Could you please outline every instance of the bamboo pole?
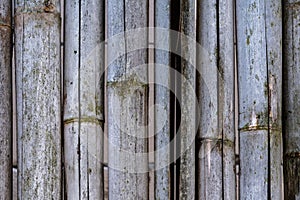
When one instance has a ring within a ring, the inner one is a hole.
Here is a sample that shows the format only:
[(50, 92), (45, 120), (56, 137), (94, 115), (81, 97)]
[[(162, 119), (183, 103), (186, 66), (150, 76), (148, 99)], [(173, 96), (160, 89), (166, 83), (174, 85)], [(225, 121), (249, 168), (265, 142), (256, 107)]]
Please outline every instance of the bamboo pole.
[(281, 1), (265, 1), (266, 14), (266, 33), (265, 33), (267, 37), (266, 42), (267, 63), (268, 69), (268, 90), (269, 122), (269, 183), (270, 187), (269, 191), (269, 195), (272, 200), (280, 200), (284, 199), (283, 184), (283, 162), (282, 117), (282, 48), (282, 5)]
[(61, 122), (60, 83), (60, 5), (58, 0), (48, 1), (44, 2), (31, 0), (27, 1), (16, 1), (15, 28), (16, 73), (17, 89), (17, 115), (18, 147), (18, 199), (60, 199), (62, 194), (61, 189)]
[(66, 183), (66, 194), (68, 199), (103, 199), (103, 168), (102, 164), (103, 158), (103, 141), (104, 119), (104, 81), (104, 48), (103, 44), (104, 38), (104, 1), (88, 0), (83, 1), (66, 1), (65, 30), (65, 47), (64, 100), (64, 128)]
[(299, 65), (300, 61), (299, 50), (300, 46), (299, 39), (300, 8), (300, 2), (296, 0), (285, 0), (283, 5), (284, 5), (284, 50), (284, 98), (284, 118), (285, 154), (285, 194), (286, 199), (296, 200), (300, 199), (300, 171), (299, 169), (300, 163), (300, 105), (299, 101), (300, 87), (299, 83), (300, 73)]
[(11, 185), (12, 175), (11, 171), (12, 163), (12, 144), (11, 146), (12, 131), (12, 75), (11, 71), (12, 67), (12, 37), (11, 18), (12, 6), (11, 1), (6, 0), (0, 2), (0, 92), (1, 96), (0, 107), (0, 168), (0, 194), (1, 198), (6, 199), (11, 199)]
[(281, 165), (282, 161), (281, 120), (281, 73), (282, 69), (281, 58), (281, 3), (277, 1), (237, 1), (237, 24), (238, 58), (239, 98), (239, 121), (240, 143), (240, 164), (241, 168), (240, 189), (240, 197), (248, 199), (282, 199), (282, 170)]
[[(235, 164), (234, 137), (235, 137), (234, 116), (234, 65), (233, 22), (233, 1), (208, 1), (198, 0), (198, 9), (198, 41), (201, 46), (207, 53), (209, 62), (199, 66), (201, 73), (198, 82), (199, 91), (200, 111), (199, 141), (198, 164), (198, 172), (197, 176), (199, 181), (198, 185), (199, 199), (235, 199), (235, 176), (234, 172)], [(202, 61), (200, 56), (198, 63)]]
[[(199, 14), (197, 27), (199, 32), (198, 41), (201, 46), (208, 54), (210, 63), (204, 63), (204, 65), (200, 65), (200, 72), (201, 72), (198, 85), (199, 89), (200, 113), (199, 137), (198, 168), (198, 176), (199, 181), (198, 183), (199, 199), (220, 199), (222, 196), (222, 134), (218, 130), (218, 67), (218, 37), (217, 6), (216, 1), (198, 1), (198, 14)], [(209, 91), (207, 86), (211, 86), (212, 91)], [(210, 82), (204, 82), (203, 80), (206, 80)]]
[[(155, 84), (155, 107), (156, 105), (155, 114), (155, 163), (157, 167), (162, 163), (170, 163), (171, 157), (170, 153), (171, 149), (167, 152), (159, 151), (170, 144), (171, 134), (171, 112), (170, 108), (171, 108), (170, 102), (171, 98), (170, 94), (171, 84), (171, 76), (170, 72), (169, 67), (171, 67), (171, 53), (166, 51), (155, 49)], [(155, 175), (155, 199), (170, 199), (172, 194), (171, 183), (172, 178), (171, 165), (167, 165), (160, 169), (156, 168)], [(166, 33), (171, 27), (171, 0), (155, 0), (155, 28), (164, 28)], [(157, 40), (160, 36), (158, 30), (155, 33), (155, 42), (157, 47), (162, 41)], [(165, 42), (166, 46), (170, 46), (171, 39), (169, 35)]]
[[(123, 41), (117, 41), (116, 46), (112, 46), (108, 43), (108, 61), (113, 60), (114, 62), (109, 64), (107, 75), (107, 89), (108, 127), (109, 149), (108, 155), (109, 167), (109, 199), (148, 199), (148, 157), (145, 155), (140, 157), (136, 154), (147, 152), (147, 138), (148, 94), (148, 68), (144, 66), (140, 67), (137, 66), (147, 64), (147, 50), (142, 49), (130, 52), (130, 47), (138, 40), (142, 47), (147, 47), (148, 41), (148, 37), (146, 32), (142, 31), (137, 38), (132, 38), (126, 33), (122, 36)], [(119, 33), (123, 34), (126, 31), (137, 28), (146, 28), (148, 24), (148, 1), (130, 0), (126, 1), (110, 0), (107, 5), (108, 21), (107, 27), (108, 29), (108, 40), (113, 40), (112, 38)], [(124, 54), (118, 58), (114, 48), (118, 50), (122, 50)]]
[[(187, 60), (181, 59), (181, 72), (183, 77), (180, 84), (181, 102), (181, 122), (179, 131), (180, 137), (180, 163), (179, 192), (179, 199), (195, 199), (195, 143), (194, 141), (196, 133), (196, 100), (191, 92), (195, 92), (196, 76), (196, 66), (194, 66), (190, 63), (196, 63), (196, 59), (195, 55), (196, 51), (196, 46), (194, 42), (190, 43), (186, 38), (182, 37), (181, 44), (181, 56)], [(195, 40), (196, 38), (196, 21), (195, 10), (196, 8), (195, 1), (189, 0), (180, 0), (180, 32), (185, 35)], [(189, 86), (194, 89), (194, 91), (190, 91)]]
[(235, 169), (236, 165), (235, 160), (235, 94), (235, 85), (234, 81), (235, 73), (234, 61), (235, 63), (234, 46), (234, 1), (230, 0), (219, 1), (218, 15), (219, 31), (218, 29), (219, 39), (219, 54), (218, 73), (219, 99), (218, 103), (219, 115), (219, 134), (222, 134), (222, 177), (223, 199), (236, 199), (236, 182)]

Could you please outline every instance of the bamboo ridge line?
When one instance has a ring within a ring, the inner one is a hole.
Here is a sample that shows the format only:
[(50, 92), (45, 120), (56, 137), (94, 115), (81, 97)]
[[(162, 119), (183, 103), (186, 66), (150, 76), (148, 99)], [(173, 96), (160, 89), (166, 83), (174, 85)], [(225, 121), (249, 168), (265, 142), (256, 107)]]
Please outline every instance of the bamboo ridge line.
[(31, 16), (42, 15), (49, 16), (53, 15), (55, 17), (59, 17), (60, 19), (61, 15), (59, 12), (29, 12), (31, 11), (27, 12), (27, 11), (25, 12), (19, 12), (14, 15), (15, 18), (21, 16)]
[(7, 27), (11, 29), (12, 29), (12, 26), (9, 24), (5, 23), (1, 21), (0, 22), (0, 27)]
[(16, 8), (15, 16), (20, 14), (23, 13), (33, 13), (31, 14), (41, 13), (56, 14), (60, 15), (60, 9), (59, 9), (52, 4), (51, 5), (39, 6), (38, 6), (27, 8), (20, 7)]
[(283, 130), (279, 127), (263, 126), (249, 126), (241, 128), (240, 128), (237, 130), (245, 132), (259, 130), (266, 130), (275, 131), (279, 131)]
[(300, 158), (300, 152), (290, 152), (292, 153), (287, 153), (286, 152), (285, 157), (290, 158)]
[(64, 124), (68, 124), (78, 122), (82, 122), (95, 123), (99, 125), (103, 125), (104, 124), (104, 120), (98, 119), (94, 117), (79, 117), (81, 118), (77, 117), (79, 118), (72, 118), (66, 119), (64, 120)]
[(216, 138), (202, 138), (198, 141), (203, 142), (203, 141), (208, 142), (217, 142), (230, 143), (234, 144), (234, 141), (228, 139)]
[(285, 4), (285, 8), (299, 8), (300, 6), (300, 1), (296, 2), (287, 3), (289, 2), (285, 3), (283, 4)]

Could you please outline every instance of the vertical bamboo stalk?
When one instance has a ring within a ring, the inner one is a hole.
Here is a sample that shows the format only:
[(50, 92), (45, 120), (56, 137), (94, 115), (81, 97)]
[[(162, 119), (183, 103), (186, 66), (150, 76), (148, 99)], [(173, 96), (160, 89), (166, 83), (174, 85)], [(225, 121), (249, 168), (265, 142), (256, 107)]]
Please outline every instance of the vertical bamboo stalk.
[(300, 35), (300, 2), (297, 0), (285, 0), (283, 5), (284, 5), (284, 71), (284, 108), (284, 118), (285, 154), (285, 199), (297, 200), (300, 199), (300, 150), (300, 101), (299, 103), (300, 87), (299, 83), (300, 77), (300, 71), (299, 67), (300, 61), (300, 56), (299, 51), (300, 45), (299, 41)]
[[(169, 145), (171, 137), (171, 130), (170, 101), (171, 77), (169, 67), (171, 67), (171, 53), (166, 51), (155, 49), (155, 62), (156, 66), (155, 71), (155, 103), (156, 107), (155, 114), (155, 162), (156, 166), (160, 166), (161, 163), (170, 163), (171, 156), (170, 153), (171, 149), (167, 152), (158, 151)], [(156, 199), (170, 199), (172, 191), (171, 190), (171, 171), (170, 164), (162, 168), (155, 171), (155, 195)], [(164, 28), (166, 33), (171, 27), (171, 0), (155, 0), (155, 28)], [(157, 40), (160, 36), (158, 30), (155, 33), (155, 42), (157, 47), (162, 41)], [(170, 47), (170, 39), (171, 41), (170, 35), (166, 38), (165, 44)]]
[[(207, 51), (209, 63), (205, 63), (199, 66), (201, 74), (198, 85), (199, 89), (200, 113), (199, 140), (198, 165), (199, 169), (198, 174), (199, 184), (198, 182), (199, 199), (218, 199), (222, 198), (222, 132), (218, 132), (218, 67), (218, 19), (217, 1), (199, 1), (198, 3), (198, 15), (199, 13), (198, 22), (198, 41), (202, 48)], [(213, 89), (210, 91), (208, 90), (209, 86)]]
[[(196, 48), (195, 43), (190, 43), (185, 37), (181, 37), (181, 53), (182, 58), (181, 65), (182, 78), (180, 83), (181, 87), (181, 100), (180, 104), (181, 108), (181, 122), (179, 131), (180, 137), (180, 156), (179, 199), (195, 199), (195, 143), (194, 141), (196, 133), (196, 100), (190, 92), (195, 92), (196, 76), (196, 66), (193, 66), (192, 63), (196, 63), (196, 56), (195, 58)], [(191, 0), (180, 0), (180, 32), (185, 35), (195, 40), (196, 38), (196, 21), (195, 10), (196, 8), (195, 1)], [(189, 86), (193, 88), (194, 91), (190, 91)]]
[(103, 44), (104, 38), (104, 1), (88, 0), (84, 1), (67, 1), (65, 7), (66, 7), (65, 30), (65, 76), (64, 85), (65, 89), (64, 100), (65, 98), (64, 106), (65, 154), (66, 182), (66, 194), (68, 199), (103, 199), (103, 169), (102, 165), (103, 149), (104, 101), (104, 81), (104, 48)]
[(218, 104), (219, 114), (219, 134), (222, 134), (222, 177), (223, 199), (236, 199), (236, 195), (235, 156), (235, 94), (235, 86), (234, 81), (235, 71), (234, 60), (235, 62), (234, 47), (234, 1), (230, 0), (219, 1), (218, 14), (219, 18), (218, 19), (219, 28), (218, 32), (219, 42), (218, 74), (219, 98)]
[(282, 5), (281, 1), (271, 0), (273, 1), (265, 1), (266, 29), (266, 52), (267, 56), (268, 78), (268, 85), (269, 129), (269, 195), (270, 199), (279, 200), (284, 199), (283, 184), (283, 157), (282, 124)]
[(281, 58), (281, 3), (277, 1), (254, 1), (249, 2), (243, 1), (237, 1), (237, 30), (238, 52), (238, 61), (239, 95), (240, 99), (239, 104), (240, 156), (241, 175), (240, 184), (240, 194), (241, 198), (252, 199), (264, 199), (268, 198), (275, 199), (281, 199), (282, 193), (281, 185), (282, 177), (282, 170), (281, 165), (282, 161), (281, 126), (281, 73), (282, 69)]
[(12, 81), (11, 77), (12, 49), (12, 42), (11, 19), (12, 5), (10, 0), (0, 1), (0, 92), (1, 96), (0, 107), (0, 168), (0, 194), (1, 198), (6, 199), (11, 199), (11, 185), (12, 175), (11, 171), (12, 163), (12, 154), (11, 156), (12, 148), (11, 144), (12, 132)]
[(199, 181), (198, 188), (200, 199), (235, 199), (235, 176), (234, 172), (235, 162), (234, 139), (235, 135), (234, 120), (234, 65), (233, 22), (233, 1), (208, 1), (198, 0), (198, 33), (198, 41), (207, 53), (209, 63), (200, 66), (201, 75), (198, 81), (200, 108), (200, 115), (198, 165), (199, 172), (197, 175)]
[[(142, 32), (137, 38), (132, 38), (126, 33), (122, 36), (123, 41), (117, 41), (117, 46), (108, 45), (108, 61), (113, 60), (114, 62), (109, 64), (107, 75), (108, 128), (109, 146), (108, 158), (109, 162), (109, 199), (148, 199), (148, 159), (147, 155), (137, 156), (147, 152), (147, 144), (148, 88), (148, 68), (144, 66), (140, 67), (137, 66), (147, 64), (147, 50), (142, 49), (130, 52), (130, 47), (137, 40), (141, 43), (143, 47), (147, 47), (148, 37), (146, 32)], [(108, 15), (108, 39), (112, 40), (116, 34), (136, 28), (146, 28), (148, 24), (148, 1), (131, 0), (125, 1), (113, 0), (109, 0), (107, 5)], [(114, 50), (114, 48), (122, 51), (124, 54), (118, 58), (118, 54)]]
[(27, 1), (19, 0), (16, 4), (15, 26), (16, 58), (17, 102), (17, 112), (18, 150), (19, 162), (18, 171), (19, 175), (18, 196), (19, 199), (60, 199), (62, 194), (61, 191), (61, 122), (60, 83), (60, 5), (58, 0), (48, 1), (41, 1), (31, 0)]

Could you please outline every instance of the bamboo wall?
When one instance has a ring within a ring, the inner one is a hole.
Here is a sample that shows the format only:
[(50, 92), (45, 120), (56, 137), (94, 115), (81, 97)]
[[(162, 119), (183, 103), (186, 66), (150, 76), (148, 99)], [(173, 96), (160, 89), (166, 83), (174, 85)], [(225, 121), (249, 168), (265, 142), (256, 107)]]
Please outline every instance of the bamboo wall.
[(50, 0), (1, 0), (0, 6), (0, 199), (188, 199), (277, 199), (300, 200), (300, 113), (299, 106), (300, 88), (299, 84), (300, 42), (300, 2), (296, 0), (250, 0), (182, 0), (178, 1), (164, 0), (76, 0), (72, 1)]

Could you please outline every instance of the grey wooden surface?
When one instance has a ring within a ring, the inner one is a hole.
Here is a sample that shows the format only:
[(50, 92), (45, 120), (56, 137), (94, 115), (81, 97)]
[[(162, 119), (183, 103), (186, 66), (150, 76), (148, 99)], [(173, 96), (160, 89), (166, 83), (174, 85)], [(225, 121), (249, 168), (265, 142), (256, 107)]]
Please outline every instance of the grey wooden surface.
[(255, 1), (237, 1), (237, 31), (239, 95), (239, 112), (240, 158), (241, 173), (240, 182), (240, 197), (243, 199), (264, 199), (268, 198), (277, 199), (282, 199), (282, 158), (281, 105), (282, 69), (281, 56), (282, 52), (281, 47), (281, 3), (277, 1)]
[(235, 199), (237, 198), (235, 170), (236, 166), (235, 157), (235, 137), (237, 133), (235, 125), (235, 113), (238, 109), (235, 107), (236, 95), (234, 90), (235, 86), (234, 79), (236, 75), (235, 72), (234, 31), (234, 1), (230, 0), (223, 1), (219, 1), (219, 21), (218, 19), (219, 27), (219, 45), (218, 82), (219, 92), (218, 96), (219, 100), (218, 104), (219, 114), (219, 134), (222, 134), (223, 149), (222, 158), (223, 199)]
[[(155, 139), (155, 163), (157, 168), (155, 172), (155, 199), (170, 199), (173, 191), (171, 191), (171, 182), (172, 174), (170, 166), (171, 156), (171, 149), (168, 151), (160, 151), (170, 144), (171, 134), (171, 130), (170, 101), (170, 90), (172, 87), (171, 76), (169, 67), (171, 67), (171, 53), (169, 52), (156, 49), (154, 58), (155, 64), (154, 75), (156, 83), (154, 93), (155, 112), (154, 117), (155, 123), (154, 127)], [(171, 27), (171, 0), (161, 0), (163, 1), (155, 0), (155, 8), (154, 12), (155, 16), (155, 27), (163, 28), (166, 29), (166, 33)], [(171, 47), (171, 38), (169, 34), (165, 42), (166, 46)], [(155, 38), (159, 38), (159, 30), (154, 33)], [(162, 42), (157, 39), (155, 42), (158, 46)], [(164, 166), (161, 166), (161, 163), (164, 163)]]
[(0, 105), (0, 198), (7, 199), (11, 198), (11, 187), (12, 175), (11, 171), (12, 163), (11, 161), (12, 157), (11, 134), (12, 136), (12, 69), (12, 26), (11, 22), (12, 6), (11, 1), (4, 0), (0, 2), (0, 94), (1, 98)]
[[(195, 146), (196, 124), (196, 100), (194, 94), (196, 86), (196, 66), (193, 66), (192, 63), (196, 63), (196, 48), (195, 43), (189, 43), (186, 37), (181, 37), (181, 57), (187, 60), (181, 59), (181, 67), (182, 77), (180, 85), (181, 91), (180, 101), (181, 111), (181, 122), (178, 134), (180, 134), (180, 177), (178, 177), (179, 185), (179, 199), (195, 199)], [(196, 38), (196, 21), (195, 10), (196, 8), (195, 1), (189, 0), (182, 0), (180, 3), (180, 32), (184, 35), (192, 38)]]
[[(139, 65), (147, 64), (147, 50), (143, 49), (131, 52), (127, 52), (137, 38), (128, 37), (127, 32), (123, 36), (124, 41), (117, 43), (118, 47), (124, 54), (118, 58), (113, 50), (112, 46), (108, 45), (108, 60), (114, 60), (114, 62), (109, 64), (107, 71), (107, 108), (108, 114), (107, 118), (108, 128), (109, 148), (108, 152), (109, 172), (109, 199), (148, 199), (148, 156), (139, 157), (134, 155), (138, 153), (143, 153), (147, 152), (148, 106), (148, 68), (144, 66), (139, 68)], [(121, 2), (117, 0), (112, 0), (107, 2), (107, 19), (108, 39), (119, 33), (132, 29), (139, 28), (143, 28), (148, 26), (148, 1), (139, 1), (131, 0)], [(142, 43), (147, 47), (148, 37), (147, 32), (138, 36)]]
[(58, 0), (48, 1), (34, 0), (24, 1), (20, 0), (15, 2), (15, 39), (17, 102), (18, 160), (18, 199), (61, 199), (61, 130), (60, 72), (60, 5)]
[(103, 160), (104, 102), (104, 18), (104, 1), (85, 0), (87, 1), (67, 1), (65, 5), (65, 39), (64, 92), (64, 143), (66, 179), (65, 181), (66, 189), (65, 193), (68, 199), (104, 199), (103, 189), (104, 187), (103, 168), (102, 164)]
[(235, 162), (234, 139), (235, 135), (234, 116), (234, 49), (233, 37), (234, 35), (233, 29), (234, 25), (233, 22), (234, 18), (233, 13), (233, 1), (198, 1), (198, 16), (197, 31), (198, 35), (197, 39), (200, 45), (207, 53), (207, 62), (203, 62), (203, 57), (198, 58), (200, 76), (197, 83), (199, 89), (200, 117), (199, 136), (198, 141), (199, 149), (197, 153), (198, 157), (198, 195), (200, 199), (235, 199), (235, 187), (236, 187), (234, 170), (235, 166)]
[[(281, 3), (276, 1), (237, 1), (238, 54), (239, 106), (239, 123), (241, 163), (240, 195), (241, 199), (283, 199), (281, 97), (281, 61)], [(16, 1), (16, 45), (18, 124), (19, 154), (19, 197), (47, 199), (52, 194), (56, 197), (61, 194), (60, 159), (60, 126), (58, 89), (60, 80), (59, 61), (59, 9), (58, 0), (52, 0), (45, 4), (43, 0)], [(103, 13), (97, 12), (103, 1), (93, 4), (94, 0), (89, 0), (79, 3), (79, 1), (66, 2), (66, 33), (71, 37), (65, 37), (65, 104), (66, 110), (64, 114), (65, 148), (66, 192), (68, 199), (103, 198), (103, 181), (109, 181), (111, 199), (141, 198), (148, 199), (148, 186), (152, 184), (147, 173), (137, 174), (110, 169), (110, 177), (103, 178), (101, 163), (97, 161), (102, 159), (103, 138), (99, 135), (103, 130), (104, 117), (101, 86), (95, 89), (101, 82), (97, 74), (101, 74), (101, 51), (91, 49), (103, 40), (101, 31)], [(194, 152), (194, 143), (183, 156), (181, 160), (180, 197), (186, 199), (196, 197), (194, 191), (198, 189), (198, 196), (204, 199), (233, 199), (235, 195), (234, 164), (234, 111), (233, 97), (232, 28), (232, 1), (198, 1), (198, 24), (190, 24), (194, 18), (195, 11), (189, 10), (195, 2), (182, 0), (181, 31), (188, 35), (198, 34), (200, 42), (209, 52), (209, 58), (217, 68), (204, 72), (212, 79), (208, 82), (214, 89), (210, 99), (202, 104), (204, 113), (213, 111), (219, 113), (211, 118), (207, 115), (202, 116), (200, 139), (201, 143), (200, 152)], [(140, 51), (138, 56), (133, 52), (116, 60), (108, 74), (107, 93), (112, 103), (108, 105), (110, 118), (109, 124), (119, 124), (110, 128), (110, 140), (113, 144), (133, 152), (146, 152), (147, 144), (145, 139), (132, 140), (130, 136), (122, 137), (128, 133), (146, 136), (147, 130), (140, 125), (147, 122), (147, 99), (150, 95), (144, 81), (137, 82), (134, 77), (134, 65), (143, 63), (146, 59), (145, 51)], [(298, 74), (299, 18), (299, 2), (295, 0), (284, 0), (284, 7), (284, 86), (283, 90), (285, 153), (285, 189), (287, 199), (300, 199), (299, 190), (299, 156), (298, 95), (299, 91), (297, 83)], [(121, 2), (108, 0), (109, 37), (128, 29), (147, 26), (146, 10), (152, 6), (144, 2), (129, 1)], [(170, 194), (170, 168), (166, 167), (155, 173), (155, 195), (167, 198)], [(156, 1), (156, 23), (164, 27), (169, 27), (169, 0)], [(8, 45), (9, 28), (1, 17), (6, 16), (8, 7), (0, 7), (0, 45)], [(163, 146), (169, 136), (168, 123), (156, 138), (156, 147)], [(162, 94), (169, 98), (168, 92), (163, 88), (157, 87), (156, 100), (165, 106), (166, 111), (170, 110), (168, 103), (165, 99), (160, 98)], [(9, 56), (8, 48), (0, 48), (0, 65), (2, 78), (2, 66), (10, 65), (4, 57)], [(157, 51), (156, 60), (168, 64), (170, 54)], [(184, 120), (189, 122), (179, 130), (185, 132), (191, 127), (193, 122), (188, 120), (193, 114), (189, 113)], [(3, 85), (8, 90), (10, 75), (0, 79), (0, 93)], [(147, 172), (149, 162), (144, 159), (145, 164), (132, 163)], [(8, 140), (2, 140), (7, 144), (0, 147), (2, 153), (8, 153)], [(118, 162), (121, 158), (110, 153), (110, 163)], [(0, 109), (12, 109), (7, 102), (1, 101)], [(182, 71), (193, 82), (194, 71)], [(194, 168), (194, 156), (199, 156), (198, 169)], [(4, 188), (0, 192), (8, 194), (9, 188), (4, 181)], [(200, 92), (205, 96), (205, 88), (201, 88), (202, 83), (197, 82)], [(188, 143), (188, 138), (182, 138), (181, 149)], [(190, 100), (184, 109), (189, 111), (193, 106)], [(170, 158), (157, 154), (156, 161)], [(9, 173), (3, 173), (6, 178), (1, 180), (10, 180)], [(4, 122), (5, 128), (10, 129), (10, 122)], [(183, 62), (183, 68), (191, 69), (187, 63)], [(10, 95), (7, 91), (4, 96), (9, 101)], [(138, 150), (131, 148), (130, 144), (137, 146)], [(156, 74), (168, 76), (168, 72)], [(183, 95), (183, 101), (187, 101), (187, 95)], [(10, 119), (0, 116), (1, 121)], [(36, 77), (38, 73), (48, 76)], [(99, 94), (97, 98), (88, 98), (94, 95)], [(131, 122), (138, 118), (137, 125)], [(116, 130), (127, 130), (131, 130), (124, 133)], [(15, 179), (17, 172), (14, 168), (13, 173)], [(198, 185), (193, 184), (198, 176)], [(14, 191), (16, 191), (16, 182), (14, 178)], [(45, 98), (51, 95), (51, 101)], [(44, 111), (50, 115), (41, 115)], [(214, 129), (207, 132), (209, 126)], [(58, 194), (52, 192), (58, 188)], [(123, 119), (133, 117), (130, 121)], [(47, 169), (48, 164), (54, 168)], [(169, 85), (167, 77), (164, 81)], [(3, 112), (5, 116), (12, 114)], [(8, 165), (0, 165), (7, 169)], [(25, 180), (29, 180), (30, 188)], [(9, 73), (9, 67), (4, 72)], [(200, 174), (194, 174), (199, 169)], [(1, 132), (1, 136), (8, 136)]]
[(283, 98), (284, 112), (284, 124), (285, 152), (285, 175), (284, 179), (285, 183), (285, 194), (287, 199), (299, 200), (300, 198), (300, 149), (300, 104), (299, 100), (300, 92), (300, 87), (299, 83), (300, 77), (300, 71), (299, 67), (300, 61), (300, 57), (299, 52), (300, 44), (299, 40), (300, 36), (300, 2), (296, 0), (285, 0), (283, 6), (284, 4), (284, 38), (283, 42), (284, 54), (284, 85), (283, 90), (284, 94)]

